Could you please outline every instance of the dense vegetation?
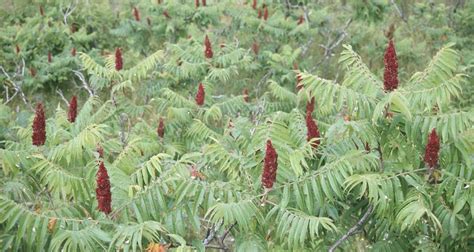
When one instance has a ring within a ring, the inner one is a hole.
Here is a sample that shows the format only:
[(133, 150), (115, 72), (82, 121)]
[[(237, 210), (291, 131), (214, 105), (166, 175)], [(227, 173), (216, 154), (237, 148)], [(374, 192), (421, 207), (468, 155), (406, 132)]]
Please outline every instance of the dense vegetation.
[(367, 0), (318, 1), (302, 0), (200, 0), (61, 1), (4, 0), (0, 5), (0, 175), (0, 250), (5, 251), (186, 251), (198, 250), (245, 251), (474, 251), (474, 87), (472, 79), (474, 60), (474, 1)]

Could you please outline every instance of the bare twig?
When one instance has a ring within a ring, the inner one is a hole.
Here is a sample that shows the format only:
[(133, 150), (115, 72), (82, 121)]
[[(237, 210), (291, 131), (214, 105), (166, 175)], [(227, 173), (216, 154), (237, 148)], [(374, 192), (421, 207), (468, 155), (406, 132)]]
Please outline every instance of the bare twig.
[(305, 21), (307, 23), (311, 22), (310, 21), (309, 16), (309, 11), (308, 9), (304, 4), (303, 9)]
[(346, 30), (352, 22), (352, 18), (348, 19), (350, 20), (347, 20), (345, 25), (339, 33), (335, 40), (333, 40), (333, 42), (326, 47), (325, 46), (326, 51), (325, 52), (325, 56), (327, 57), (331, 54), (333, 49), (335, 49), (343, 40), (347, 35), (347, 34)]
[(217, 231), (220, 228), (224, 221), (222, 220), (216, 228), (216, 225), (214, 224), (209, 228), (207, 229), (207, 233), (205, 239), (203, 241), (203, 245), (207, 247), (214, 239)]
[[(119, 121), (120, 127), (120, 139), (122, 143), (124, 149), (127, 144), (128, 138), (130, 131), (130, 122), (128, 119), (128, 118), (127, 114), (123, 113), (121, 114), (120, 115), (120, 123)], [(125, 133), (126, 127), (126, 122), (128, 122), (128, 128), (127, 133)]]
[(94, 91), (91, 87), (87, 82), (82, 72), (75, 70), (73, 70), (74, 74), (80, 79), (83, 85), (81, 86), (84, 88), (88, 91), (90, 97), (94, 96)]
[(63, 21), (65, 25), (68, 25), (67, 20), (68, 16), (70, 16), (75, 9), (76, 7), (75, 5), (71, 3), (63, 12), (62, 8), (60, 8), (63, 15)]
[(295, 9), (300, 7), (298, 6), (300, 5), (293, 5), (288, 1), (290, 0), (285, 0), (285, 4), (286, 8), (290, 9), (291, 8)]
[(226, 250), (226, 248), (224, 247), (219, 245), (215, 245), (209, 244), (210, 245), (205, 245), (205, 248), (209, 248), (222, 250)]
[(237, 223), (238, 222), (236, 222), (232, 224), (224, 233), (221, 239), (221, 243), (223, 244), (225, 239), (226, 239), (227, 235), (229, 234), (231, 230)]
[(351, 236), (357, 233), (365, 224), (368, 219), (371, 215), (373, 213), (374, 209), (372, 205), (369, 205), (368, 209), (366, 211), (359, 221), (352, 227), (348, 230), (346, 234), (345, 234), (338, 240), (332, 245), (328, 251), (331, 252), (335, 251), (335, 249)]
[(257, 89), (256, 94), (258, 98), (260, 90), (261, 85), (267, 81), (267, 80), (273, 73), (272, 69), (269, 69), (267, 72), (260, 80), (257, 84)]
[(310, 71), (311, 72), (312, 72), (323, 63), (331, 57), (332, 57), (332, 53), (335, 48), (340, 45), (345, 38), (348, 34), (347, 34), (346, 30), (352, 22), (352, 18), (351, 18), (346, 21), (346, 22), (344, 26), (340, 31), (334, 40), (332, 40), (332, 41), (328, 39), (328, 41), (327, 45), (324, 45), (320, 44), (321, 47), (325, 49), (324, 56)]
[(301, 57), (307, 56), (306, 55), (306, 54), (308, 51), (310, 47), (314, 41), (314, 37), (312, 36), (308, 41), (307, 43), (301, 46)]
[(65, 98), (63, 93), (62, 90), (58, 89), (56, 89), (56, 92), (66, 104), (68, 107), (69, 105), (69, 101)]
[(390, 2), (394, 7), (402, 20), (406, 23), (409, 22), (406, 19), (405, 15), (404, 14), (395, 2), (394, 0), (390, 0)]
[(10, 76), (2, 66), (0, 66), (0, 68), (4, 74), (7, 78), (10, 84), (11, 83), (12, 84), (15, 91), (14, 95), (9, 98), (4, 104), (6, 104), (12, 100), (16, 95), (16, 94), (20, 93), (20, 95), (25, 105), (26, 105), (33, 111), (35, 110), (34, 109), (30, 102), (27, 99), (21, 87), (21, 81), (20, 79), (19, 83), (12, 79), (17, 77), (23, 78), (24, 70), (24, 68), (25, 64), (23, 59), (22, 61), (22, 67), (18, 69), (13, 78)]

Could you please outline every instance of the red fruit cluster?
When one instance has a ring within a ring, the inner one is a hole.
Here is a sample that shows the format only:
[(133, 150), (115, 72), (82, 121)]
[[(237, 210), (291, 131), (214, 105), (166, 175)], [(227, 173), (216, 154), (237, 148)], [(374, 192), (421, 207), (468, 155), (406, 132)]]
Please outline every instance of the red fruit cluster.
[(133, 15), (136, 21), (140, 21), (140, 15), (139, 11), (135, 6), (133, 9)]
[(16, 54), (19, 54), (20, 53), (20, 49), (19, 45), (16, 45)]
[(72, 123), (76, 121), (75, 120), (77, 115), (77, 97), (75, 96), (73, 96), (69, 104), (68, 117), (68, 121)]
[(249, 95), (248, 90), (246, 87), (243, 91), (243, 98), (245, 102), (249, 102)]
[(313, 148), (317, 148), (320, 143), (319, 136), (320, 138), (320, 133), (317, 125), (315, 120), (313, 119), (311, 114), (308, 113), (306, 116), (307, 136), (307, 141), (310, 142), (314, 139), (317, 139), (311, 143), (311, 144)]
[(32, 144), (38, 146), (44, 145), (46, 138), (46, 128), (45, 115), (42, 103), (38, 103), (36, 107), (35, 116), (32, 127), (33, 128), (32, 139)]
[(195, 100), (197, 105), (202, 106), (204, 104), (205, 98), (205, 93), (204, 88), (202, 83), (200, 83), (198, 89), (198, 91), (196, 95)]
[(385, 65), (384, 74), (384, 89), (387, 93), (388, 92), (395, 90), (398, 86), (398, 65), (396, 53), (393, 41), (391, 40), (390, 40), (387, 48), (386, 49), (384, 57), (384, 67)]
[(266, 154), (264, 160), (264, 165), (261, 182), (265, 189), (271, 189), (276, 179), (276, 175), (278, 164), (277, 162), (278, 156), (272, 144), (271, 140), (267, 140), (266, 147)]
[(298, 18), (298, 23), (296, 24), (300, 25), (303, 24), (305, 20), (303, 15), (300, 15), (299, 20)]
[(258, 11), (258, 19), (261, 19), (262, 17), (262, 11), (260, 8)]
[(310, 101), (307, 102), (306, 107), (306, 113), (311, 113), (309, 114), (313, 113), (315, 104), (315, 100), (313, 96)]
[(52, 61), (52, 53), (50, 52), (48, 52), (48, 63), (51, 63)]
[(71, 53), (71, 54), (74, 58), (76, 55), (76, 49), (74, 48), (72, 48)]
[(210, 41), (207, 35), (206, 36), (204, 42), (205, 49), (204, 53), (205, 51), (205, 57), (208, 58), (212, 58), (213, 56), (212, 46)]
[(252, 49), (256, 56), (257, 54), (258, 56), (259, 50), (259, 44), (256, 42), (254, 42), (252, 46)]
[(75, 33), (77, 30), (77, 28), (75, 24), (72, 24), (70, 27), (70, 31), (71, 33)]
[(160, 116), (159, 123), (157, 130), (157, 133), (159, 137), (163, 138), (164, 136), (165, 125), (164, 124), (164, 119), (161, 117)]
[(32, 77), (35, 77), (37, 72), (35, 68), (31, 67), (29, 68), (30, 74)]
[(309, 142), (313, 140), (314, 139), (318, 139), (311, 143), (311, 145), (313, 148), (317, 148), (320, 143), (319, 139), (320, 135), (320, 133), (318, 129), (318, 127), (315, 121), (312, 117), (312, 114), (308, 111), (306, 115), (307, 136), (307, 141)]
[(104, 161), (100, 161), (99, 169), (96, 176), (97, 187), (96, 188), (96, 195), (98, 203), (98, 210), (108, 214), (111, 212), (111, 193), (110, 189), (111, 187), (108, 174), (103, 162)]
[(200, 1), (199, 0), (195, 0), (195, 7), (198, 8), (200, 3)]
[(116, 48), (115, 53), (115, 69), (118, 71), (122, 70), (123, 66), (123, 62), (122, 55), (120, 48)]
[(254, 9), (256, 9), (257, 5), (257, 0), (253, 0), (252, 7)]
[(202, 0), (202, 5), (205, 6), (207, 5), (207, 1), (206, 0)]
[(268, 18), (269, 12), (268, 14), (268, 9), (266, 6), (264, 9), (263, 19), (266, 21)]
[(439, 155), (440, 145), (440, 141), (435, 129), (434, 128), (428, 138), (428, 142), (426, 146), (425, 152), (424, 161), (429, 168), (434, 168), (438, 165)]

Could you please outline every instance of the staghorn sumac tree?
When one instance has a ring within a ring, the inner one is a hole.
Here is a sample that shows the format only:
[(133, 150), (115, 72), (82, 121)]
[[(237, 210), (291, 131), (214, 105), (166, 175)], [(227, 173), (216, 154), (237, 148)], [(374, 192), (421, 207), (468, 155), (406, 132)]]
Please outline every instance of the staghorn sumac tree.
[[(66, 35), (68, 41), (53, 48), (37, 49), (38, 57), (31, 57), (30, 40), (5, 38), (9, 65), (2, 64), (2, 83), (9, 87), (8, 103), (0, 105), (0, 173), (0, 248), (9, 251), (142, 251), (147, 250), (196, 251), (351, 251), (355, 248), (378, 251), (471, 251), (473, 180), (472, 155), (474, 148), (472, 124), (474, 119), (470, 101), (469, 66), (460, 55), (469, 58), (466, 48), (440, 41), (439, 33), (429, 35), (426, 26), (436, 26), (428, 21), (421, 30), (412, 17), (429, 19), (414, 12), (406, 24), (401, 20), (394, 35), (396, 55), (385, 48), (387, 43), (382, 31), (387, 24), (366, 22), (348, 15), (357, 5), (356, 14), (363, 15), (374, 3), (362, 7), (351, 0), (343, 8), (327, 1), (298, 5), (265, 1), (201, 1), (198, 9), (192, 1), (137, 1), (115, 9), (99, 7), (97, 0), (87, 8), (78, 5), (73, 13), (64, 20), (68, 7), (46, 3), (43, 16), (34, 8), (37, 17), (21, 20), (24, 29), (40, 19), (44, 28), (50, 24), (62, 28), (56, 39)], [(67, 98), (75, 94), (80, 102), (69, 109), (55, 93), (21, 94), (11, 95), (31, 77), (22, 75), (23, 58), (27, 69), (38, 69), (37, 80), (44, 78), (48, 69), (74, 69), (64, 88)], [(36, 114), (21, 106), (39, 98), (44, 102), (43, 126), (48, 138), (40, 147), (32, 146)], [(429, 6), (419, 2), (416, 11), (423, 12), (425, 6), (436, 19), (443, 8), (439, 5)], [(384, 5), (377, 14), (392, 19), (400, 18), (394, 8)], [(134, 6), (152, 22), (136, 22), (129, 12)], [(211, 57), (206, 57), (206, 33), (215, 45)], [(270, 11), (272, 16), (265, 21), (257, 18), (257, 9)], [(100, 14), (102, 22), (96, 22), (89, 12)], [(55, 59), (48, 65), (47, 52), (51, 50)], [(70, 49), (78, 47), (77, 58), (72, 58)], [(69, 33), (72, 24), (77, 24), (77, 32)], [(444, 23), (442, 31), (454, 36)], [(426, 39), (426, 50), (417, 46)], [(58, 66), (72, 59), (75, 64)], [(119, 62), (115, 49), (121, 47)], [(17, 43), (21, 49), (18, 55), (14, 50)], [(304, 24), (298, 24), (302, 11)], [(452, 21), (460, 20), (453, 14)]]

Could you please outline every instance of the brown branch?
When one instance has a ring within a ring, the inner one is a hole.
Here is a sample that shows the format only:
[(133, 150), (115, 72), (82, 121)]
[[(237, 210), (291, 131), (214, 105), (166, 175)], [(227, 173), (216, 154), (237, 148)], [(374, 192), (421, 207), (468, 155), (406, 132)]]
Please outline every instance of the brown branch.
[(359, 221), (352, 227), (338, 240), (330, 247), (328, 251), (330, 252), (334, 252), (337, 247), (339, 246), (346, 240), (351, 236), (359, 232), (359, 231), (365, 224), (368, 219), (371, 215), (373, 213), (374, 209), (372, 205), (369, 205), (368, 209), (366, 211)]
[(223, 244), (225, 239), (226, 239), (227, 235), (229, 234), (231, 230), (237, 223), (238, 222), (236, 222), (232, 224), (224, 233), (221, 239), (221, 243)]

